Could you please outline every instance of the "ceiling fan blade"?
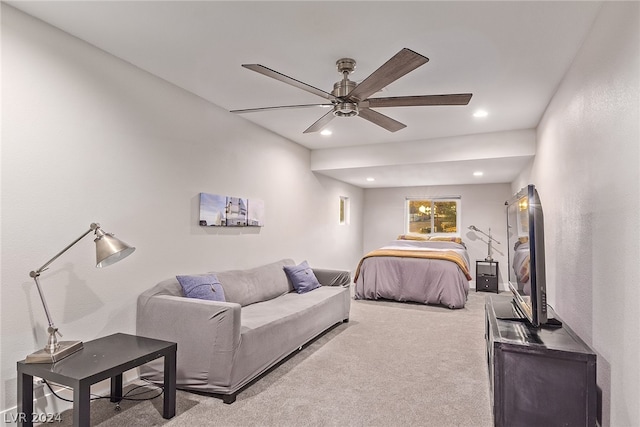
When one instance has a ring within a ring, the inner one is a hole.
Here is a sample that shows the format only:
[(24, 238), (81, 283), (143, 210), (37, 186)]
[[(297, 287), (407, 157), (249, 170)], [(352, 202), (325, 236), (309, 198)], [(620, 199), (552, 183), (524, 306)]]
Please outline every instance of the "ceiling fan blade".
[(333, 113), (333, 110), (331, 110), (314, 123), (302, 133), (310, 133), (319, 131), (324, 127), (335, 117)]
[(472, 97), (472, 93), (467, 93), (465, 94), (428, 95), (418, 96), (388, 97), (384, 98), (371, 98), (360, 103), (360, 105), (367, 103), (369, 108), (390, 107), (417, 106), (435, 106), (458, 105), (467, 105)]
[(239, 114), (246, 113), (257, 112), (273, 110), (282, 109), (306, 108), (315, 107), (332, 107), (334, 104), (302, 104), (300, 105), (274, 106), (270, 107), (263, 107), (246, 109), (230, 110), (231, 113), (241, 113)]
[(359, 108), (359, 116), (377, 125), (382, 127), (391, 132), (395, 132), (402, 129), (406, 127), (406, 125), (376, 111), (366, 108)]
[(268, 68), (259, 64), (244, 64), (241, 66), (264, 75), (275, 79), (293, 86), (332, 101), (337, 101), (337, 99), (334, 95), (290, 77), (276, 71)]
[(408, 73), (429, 61), (429, 59), (409, 49), (404, 48), (355, 87), (347, 96), (347, 99), (364, 100), (376, 92)]

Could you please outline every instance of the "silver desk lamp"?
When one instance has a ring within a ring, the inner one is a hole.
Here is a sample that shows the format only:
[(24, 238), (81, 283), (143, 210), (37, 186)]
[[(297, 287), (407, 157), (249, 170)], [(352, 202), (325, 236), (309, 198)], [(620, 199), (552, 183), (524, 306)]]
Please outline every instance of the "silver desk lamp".
[(488, 254), (486, 258), (485, 257), (485, 261), (493, 261), (492, 254), (492, 242), (494, 241), (499, 244), (501, 243), (495, 239), (491, 236), (491, 228), (489, 228), (489, 232), (488, 234), (479, 229), (475, 226), (471, 225), (467, 228), (469, 229), (478, 232), (484, 235), (488, 238)]
[(113, 234), (104, 232), (98, 223), (92, 223), (87, 231), (57, 254), (38, 269), (30, 272), (30, 276), (34, 279), (36, 286), (46, 314), (49, 325), (48, 330), (49, 336), (47, 344), (44, 348), (26, 356), (25, 363), (52, 363), (58, 361), (83, 348), (83, 343), (80, 341), (62, 341), (58, 342), (56, 334), (62, 336), (53, 322), (43, 293), (39, 281), (39, 276), (55, 260), (86, 236), (93, 231), (96, 237), (94, 241), (96, 244), (96, 267), (103, 267), (108, 266), (126, 257), (135, 251), (135, 248), (114, 237)]

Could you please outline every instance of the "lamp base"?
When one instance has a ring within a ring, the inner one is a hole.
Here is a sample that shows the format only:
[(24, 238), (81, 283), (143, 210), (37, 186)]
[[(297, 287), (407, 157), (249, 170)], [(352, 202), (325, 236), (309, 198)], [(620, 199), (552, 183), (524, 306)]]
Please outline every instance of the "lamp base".
[(73, 353), (77, 352), (83, 348), (83, 343), (80, 341), (58, 341), (58, 348), (53, 352), (49, 352), (48, 350), (44, 349), (39, 350), (27, 356), (24, 363), (54, 363), (65, 358)]

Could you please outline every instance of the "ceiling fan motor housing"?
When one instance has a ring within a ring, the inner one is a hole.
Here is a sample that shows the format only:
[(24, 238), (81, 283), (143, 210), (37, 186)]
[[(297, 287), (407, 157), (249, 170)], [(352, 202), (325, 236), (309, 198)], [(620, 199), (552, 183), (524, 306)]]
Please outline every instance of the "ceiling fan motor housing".
[[(336, 102), (334, 106), (333, 114), (338, 117), (350, 117), (358, 115), (358, 108), (357, 103), (346, 101)], [(356, 83), (346, 78), (335, 83), (332, 93), (336, 98), (344, 99), (348, 94), (352, 90), (356, 87)]]
[[(340, 58), (336, 63), (337, 70), (343, 75), (343, 79), (335, 83), (331, 94), (337, 98), (344, 99), (357, 86), (356, 82), (349, 80), (347, 76), (354, 71), (356, 65), (356, 61), (350, 58)], [(335, 103), (333, 113), (336, 117), (352, 117), (358, 115), (358, 107), (356, 102), (343, 101)]]

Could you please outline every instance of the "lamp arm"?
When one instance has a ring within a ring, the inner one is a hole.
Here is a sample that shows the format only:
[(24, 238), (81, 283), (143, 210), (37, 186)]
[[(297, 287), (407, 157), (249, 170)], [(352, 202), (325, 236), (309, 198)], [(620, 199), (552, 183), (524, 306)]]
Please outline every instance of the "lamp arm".
[(51, 334), (51, 329), (56, 329), (50, 314), (46, 300), (42, 291), (40, 285), (38, 278), (38, 276), (33, 276), (36, 286), (46, 314), (49, 326), (49, 331)]
[(495, 241), (496, 243), (500, 244), (502, 244), (490, 235), (478, 229), (474, 231), (476, 231), (479, 232), (484, 235), (491, 240)]
[(91, 223), (89, 230), (85, 232), (79, 237), (67, 246), (48, 261), (41, 267), (39, 269), (30, 272), (30, 277), (35, 278), (39, 276), (48, 266), (63, 254), (77, 243), (90, 233), (100, 228), (100, 225), (96, 223)]
[(58, 253), (41, 267), (36, 270), (30, 272), (30, 276), (34, 279), (49, 325), (48, 331), (50, 335), (48, 346), (53, 351), (57, 345), (55, 338), (56, 333), (61, 336), (54, 324), (39, 282), (39, 275), (53, 262), (68, 250), (90, 233), (100, 228), (100, 225), (96, 223), (91, 223), (89, 230), (88, 230)]

